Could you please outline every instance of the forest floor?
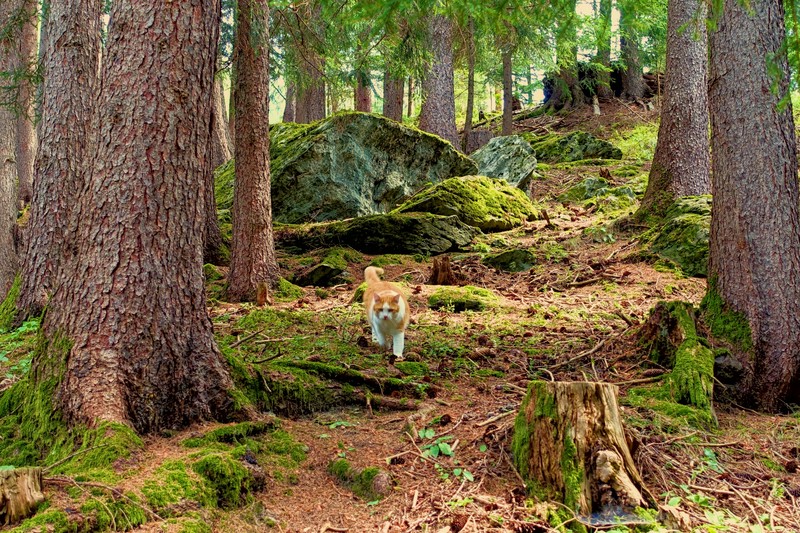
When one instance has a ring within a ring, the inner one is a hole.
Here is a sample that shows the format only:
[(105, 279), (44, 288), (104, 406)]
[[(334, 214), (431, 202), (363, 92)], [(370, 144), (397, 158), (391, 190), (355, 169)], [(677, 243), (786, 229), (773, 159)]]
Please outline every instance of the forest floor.
[[(606, 168), (617, 186), (641, 179), (647, 172), (655, 138), (655, 113), (620, 105), (600, 117), (588, 115), (538, 119), (519, 125), (522, 129), (587, 130), (626, 146), (624, 159), (611, 167), (546, 165), (534, 188), (537, 203), (550, 215), (515, 230), (483, 236), (481, 251), (450, 255), (459, 283), (490, 289), (500, 300), (483, 311), (432, 310), (426, 300), (438, 287), (426, 284), (432, 268), (429, 258), (398, 256), (384, 262), (385, 278), (406, 288), (413, 317), (406, 338), (405, 360), (423, 364), (428, 374), (421, 378), (433, 393), (416, 403), (413, 410), (374, 410), (367, 406), (346, 406), (309, 415), (276, 417), (282, 431), (301, 451), (288, 460), (267, 463), (267, 486), (239, 510), (202, 512), (214, 531), (347, 532), (548, 531), (545, 506), (528, 498), (509, 454), (515, 416), (529, 380), (598, 381), (618, 384), (624, 421), (638, 468), (656, 502), (682, 520), (668, 525), (653, 523), (656, 512), (638, 518), (650, 524), (602, 524), (601, 530), (800, 531), (800, 475), (796, 474), (800, 442), (800, 415), (764, 415), (729, 404), (716, 404), (719, 429), (705, 429), (652, 406), (640, 392), (663, 374), (638, 343), (639, 329), (658, 300), (680, 300), (699, 304), (707, 281), (687, 276), (641, 251), (636, 232), (616, 230), (613, 221), (635, 211), (636, 203), (622, 208), (560, 202), (556, 198), (577, 182)], [(351, 368), (380, 367), (382, 375), (403, 376), (378, 349), (358, 340), (370, 335), (361, 304), (350, 302), (368, 264), (377, 258), (360, 254), (348, 265), (354, 282), (323, 291), (306, 288), (301, 298), (276, 304), (256, 336), (238, 325), (255, 307), (214, 302), (210, 310), (222, 345), (252, 358), (262, 355), (328, 361), (341, 349), (344, 365)], [(122, 488), (136, 492), (140, 480), (166, 461), (187, 458), (193, 451), (182, 445), (186, 438), (203, 434), (219, 425), (204, 425), (170, 436), (149, 437), (122, 477)], [(342, 457), (354, 468), (380, 467), (391, 475), (389, 496), (372, 501), (363, 500), (328, 472), (328, 464)], [(481, 253), (519, 247), (533, 251), (538, 263), (526, 273), (505, 273), (481, 264)], [(176, 526), (154, 520), (135, 531), (173, 531)], [(424, 453), (443, 441), (449, 445), (450, 455)], [(296, 268), (298, 257), (279, 258), (286, 269)], [(57, 501), (61, 488), (50, 487), (47, 493)], [(411, 439), (411, 426), (422, 434)]]

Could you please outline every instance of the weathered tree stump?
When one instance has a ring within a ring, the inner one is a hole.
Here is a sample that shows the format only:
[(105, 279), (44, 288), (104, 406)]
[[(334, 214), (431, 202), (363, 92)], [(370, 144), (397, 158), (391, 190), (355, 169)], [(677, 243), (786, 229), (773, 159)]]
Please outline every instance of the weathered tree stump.
[(647, 505), (642, 494), (643, 482), (631, 456), (623, 430), (617, 402), (618, 388), (613, 384), (586, 382), (551, 382), (535, 381), (530, 384), (516, 420), (513, 441), (513, 452), (515, 463), (531, 494), (543, 500), (558, 500), (579, 516), (588, 517), (595, 513), (614, 513), (629, 511), (638, 506)]
[(32, 515), (36, 509), (45, 499), (42, 490), (42, 468), (18, 468), (7, 470), (0, 470), (0, 522), (5, 525), (14, 524)]
[(452, 269), (449, 255), (438, 256), (433, 258), (433, 263), (432, 272), (428, 283), (432, 285), (455, 285), (457, 281), (456, 277)]

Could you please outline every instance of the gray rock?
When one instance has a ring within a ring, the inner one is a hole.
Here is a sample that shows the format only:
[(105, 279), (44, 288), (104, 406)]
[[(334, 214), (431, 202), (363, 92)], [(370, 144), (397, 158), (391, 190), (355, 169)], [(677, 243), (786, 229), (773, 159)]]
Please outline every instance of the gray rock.
[(513, 186), (528, 192), (530, 185), (530, 181), (534, 175), (536, 169), (537, 161), (534, 150), (527, 141), (520, 136), (513, 135), (493, 138), (489, 143), (471, 155), (472, 159), (478, 164), (478, 174), (505, 180)]
[(512, 249), (493, 255), (486, 257), (481, 261), (485, 264), (507, 272), (520, 272), (529, 270), (536, 264), (536, 259), (533, 253), (525, 249)]
[(622, 158), (622, 151), (605, 140), (598, 139), (590, 133), (577, 131), (562, 135), (554, 133), (538, 136), (529, 133), (521, 135), (531, 144), (539, 161), (550, 163), (569, 162), (588, 159), (614, 159), (618, 160)]

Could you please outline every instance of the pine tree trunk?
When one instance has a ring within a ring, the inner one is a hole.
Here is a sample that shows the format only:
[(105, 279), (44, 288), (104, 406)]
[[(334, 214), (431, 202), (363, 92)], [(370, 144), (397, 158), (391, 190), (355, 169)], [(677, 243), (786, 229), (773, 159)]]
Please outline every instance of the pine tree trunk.
[(403, 119), (404, 77), (398, 78), (394, 77), (388, 68), (384, 74), (384, 91), (383, 114), (386, 117), (401, 123)]
[(37, 3), (33, 0), (22, 0), (21, 5), (22, 12), (26, 18), (19, 31), (19, 39), (17, 44), (18, 66), (26, 70), (27, 75), (21, 79), (17, 101), (16, 150), (16, 157), (18, 177), (18, 200), (20, 206), (30, 204), (32, 193), (36, 140), (34, 106), (35, 87), (32, 77), (36, 69), (37, 37)]
[(372, 111), (372, 100), (371, 85), (368, 72), (359, 72), (356, 77), (357, 79), (354, 95), (354, 107), (356, 111), (371, 113)]
[[(782, 44), (785, 38), (783, 3), (764, 0), (753, 0), (746, 8), (734, 0), (726, 0), (722, 13), (715, 13), (718, 28), (709, 34), (710, 58), (709, 98), (712, 128), (712, 187), (714, 194), (710, 239), (709, 298), (718, 295), (730, 310), (743, 313), (749, 323), (752, 340), (752, 376), (740, 388), (750, 403), (768, 411), (782, 409), (800, 400), (800, 228), (796, 149), (791, 102), (779, 103), (789, 90), (789, 70)], [(776, 80), (773, 73), (777, 69), (781, 76)]]
[(269, 155), (269, 97), (268, 26), (268, 5), (266, 0), (239, 0), (238, 27), (242, 29), (235, 40), (234, 57), (238, 72), (236, 113), (248, 120), (239, 120), (237, 136), (240, 140), (236, 153), (235, 186), (233, 212), (232, 256), (227, 295), (233, 301), (254, 301), (259, 291), (275, 285), (280, 275), (275, 255), (271, 211)]
[(224, 101), (221, 81), (215, 77), (213, 88), (213, 106), (211, 118), (211, 152), (212, 167), (207, 176), (204, 199), (206, 224), (204, 238), (204, 262), (219, 265), (224, 264), (226, 260), (222, 252), (223, 242), (218, 220), (214, 184), (214, 169), (232, 158), (227, 122), (224, 112)]
[(408, 81), (408, 88), (407, 111), (407, 117), (411, 118), (413, 111), (413, 92), (414, 86), (413, 81), (413, 77), (409, 76)]
[(304, 20), (299, 21), (302, 42), (297, 44), (301, 51), (299, 58), (300, 81), (298, 85), (297, 101), (295, 115), (296, 123), (308, 123), (325, 118), (326, 114), (326, 93), (324, 75), (325, 64), (324, 59), (317, 50), (317, 44), (324, 41), (321, 30), (321, 8), (318, 0), (314, 0), (302, 8)]
[(709, 117), (707, 89), (707, 35), (705, 25), (705, 4), (698, 6), (694, 0), (670, 0), (668, 4), (668, 22), (666, 80), (657, 145), (649, 176), (648, 185), (637, 216), (642, 217), (646, 215), (661, 217), (677, 197), (710, 193)]
[[(0, 299), (4, 299), (17, 273), (18, 259), (13, 236), (17, 217), (17, 167), (15, 161), (16, 118), (12, 109), (5, 106), (0, 106)], [(9, 47), (0, 47), (0, 71), (12, 71), (16, 63), (16, 53)], [(0, 24), (3, 28), (12, 23), (10, 19), (14, 12), (16, 7), (10, 3), (0, 3)]]
[[(38, 49), (38, 63), (43, 78), (47, 77), (46, 70), (47, 63), (46, 59), (49, 37), (50, 0), (42, 0), (40, 4), (41, 8), (41, 12)], [(34, 104), (35, 108), (35, 135), (37, 140), (41, 140), (42, 134), (42, 108), (44, 97), (44, 90), (45, 82), (41, 81), (37, 86), (35, 100)], [(35, 160), (34, 163), (34, 177), (36, 172), (35, 169)]]
[(468, 71), (466, 115), (462, 138), (462, 151), (467, 152), (473, 123), (475, 91), (475, 48), (474, 19), (470, 16), (468, 27), (468, 44), (467, 53)]
[[(74, 259), (61, 273), (59, 290), (53, 295), (43, 326), (50, 352), (34, 360), (36, 377), (65, 369), (54, 402), (68, 423), (94, 423), (105, 420), (127, 423), (142, 434), (211, 419), (226, 419), (230, 412), (232, 382), (214, 342), (211, 323), (207, 315), (202, 270), (206, 177), (211, 170), (209, 118), (212, 112), (213, 81), (220, 8), (219, 0), (176, 0), (168, 2), (113, 1), (98, 106), (98, 145), (86, 191), (78, 208)], [(70, 343), (69, 353), (64, 353), (64, 343), (63, 339)]]
[[(610, 64), (612, 13), (612, 0), (599, 0), (598, 13), (600, 20), (600, 25), (598, 33), (597, 49), (597, 53), (595, 61), (607, 69), (610, 69)], [(597, 77), (597, 88), (596, 93), (599, 98), (608, 99), (613, 97), (613, 92), (610, 86), (610, 70), (598, 70)]]
[(503, 104), (502, 127), (502, 135), (512, 135), (513, 117), (513, 83), (512, 60), (512, 53), (510, 49), (502, 51), (503, 77)]
[(223, 89), (221, 80), (215, 78), (213, 89), (213, 106), (211, 134), (212, 141), (211, 146), (212, 167), (215, 168), (229, 161), (232, 157), (232, 146), (230, 137), (227, 126), (227, 120), (225, 116), (224, 109), (225, 104), (223, 94)]
[(102, 0), (51, 0), (49, 10), (42, 109), (40, 144), (36, 154), (34, 187), (22, 266), (22, 281), (18, 306), (24, 315), (38, 315), (56, 287), (55, 280), (59, 279), (62, 263), (73, 251), (74, 235), (69, 227), (73, 219), (73, 211), (86, 182), (86, 165), (94, 146), (95, 129), (92, 124), (95, 98), (99, 87), (98, 77), (100, 52)]
[(577, 68), (577, 32), (574, 19), (575, 10), (577, 5), (575, 0), (570, 0), (569, 5), (570, 20), (564, 20), (560, 25), (557, 35), (556, 51), (557, 55), (558, 72), (553, 82), (553, 90), (551, 95), (545, 102), (548, 108), (556, 111), (581, 107), (586, 104), (586, 99), (580, 86)]
[(288, 82), (286, 90), (285, 105), (282, 120), (284, 122), (295, 122), (296, 109), (295, 108), (296, 90), (296, 86), (294, 82)]
[(423, 82), (423, 100), (419, 120), (419, 129), (435, 134), (452, 143), (456, 149), (460, 148), (455, 121), (455, 96), (454, 89), (453, 26), (451, 21), (443, 15), (433, 15), (428, 18), (429, 39), (433, 55), (433, 61)]
[(641, 99), (644, 95), (645, 89), (642, 68), (639, 57), (639, 47), (638, 36), (634, 27), (635, 10), (625, 2), (620, 2), (618, 6), (620, 13), (620, 46), (622, 59), (625, 65), (625, 69), (622, 74), (623, 96), (628, 99), (633, 100)]

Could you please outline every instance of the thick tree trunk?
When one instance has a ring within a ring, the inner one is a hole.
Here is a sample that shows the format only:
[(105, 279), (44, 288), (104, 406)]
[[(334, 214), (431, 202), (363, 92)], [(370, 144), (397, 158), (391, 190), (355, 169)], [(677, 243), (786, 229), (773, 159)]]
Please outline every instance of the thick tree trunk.
[(45, 56), (45, 76), (43, 94), (40, 145), (36, 155), (34, 187), (22, 266), (22, 281), (18, 305), (23, 314), (39, 314), (56, 287), (55, 282), (60, 276), (61, 265), (74, 251), (74, 235), (69, 226), (73, 219), (72, 213), (85, 184), (86, 164), (93, 150), (94, 128), (92, 124), (95, 98), (99, 85), (98, 77), (101, 39), (101, 17), (103, 0), (52, 0), (49, 5), (48, 34)]
[[(15, 144), (17, 122), (13, 110), (5, 106), (0, 106), (0, 300), (5, 297), (15, 277), (18, 267), (18, 259), (14, 239), (14, 233), (17, 215), (17, 166), (15, 160)], [(16, 53), (9, 47), (0, 47), (0, 71), (12, 71), (16, 64)], [(10, 18), (18, 6), (3, 2), (0, 6), (0, 25), (5, 26), (11, 24)]]
[(597, 50), (595, 61), (606, 68), (597, 70), (597, 86), (596, 93), (599, 98), (608, 99), (613, 97), (613, 92), (610, 86), (610, 66), (612, 11), (612, 0), (599, 0), (598, 13), (600, 20), (598, 31)]
[(433, 61), (423, 82), (423, 100), (419, 120), (420, 129), (439, 136), (452, 143), (456, 149), (460, 149), (455, 121), (454, 64), (453, 49), (452, 22), (446, 17), (442, 15), (431, 15), (428, 19), (429, 40), (433, 57)]
[(223, 241), (218, 222), (214, 183), (214, 169), (232, 158), (227, 122), (224, 112), (224, 101), (221, 81), (215, 77), (213, 89), (213, 105), (211, 119), (211, 171), (207, 175), (204, 198), (206, 224), (204, 238), (204, 262), (219, 265), (224, 264), (226, 259), (222, 253)]
[(580, 86), (577, 65), (577, 32), (574, 19), (576, 4), (576, 0), (571, 0), (567, 6), (567, 18), (562, 22), (558, 31), (556, 47), (558, 71), (553, 80), (552, 94), (545, 102), (549, 109), (556, 110), (577, 108), (586, 104), (586, 99)]
[(322, 25), (320, 20), (321, 14), (321, 8), (318, 0), (314, 0), (302, 8), (304, 20), (299, 21), (302, 42), (298, 42), (300, 79), (298, 85), (297, 101), (295, 114), (296, 122), (301, 123), (308, 123), (325, 118), (326, 114), (326, 92), (324, 76), (325, 61), (317, 50), (317, 44), (324, 42), (320, 29)]
[(516, 420), (512, 448), (516, 465), (529, 490), (542, 499), (558, 499), (571, 511), (584, 516), (616, 510), (621, 507), (630, 513), (636, 507), (646, 505), (643, 495), (643, 483), (628, 448), (617, 403), (618, 388), (611, 384), (583, 382), (549, 382), (535, 381), (530, 384)]
[(511, 135), (513, 123), (513, 83), (512, 60), (512, 51), (508, 49), (502, 52), (503, 76), (503, 98), (502, 135)]
[(171, 2), (113, 1), (103, 67), (103, 87), (98, 100), (98, 145), (89, 181), (78, 208), (74, 260), (64, 270), (42, 327), (49, 340), (64, 339), (72, 346), (66, 354), (63, 342), (49, 342), (49, 353), (35, 359), (36, 377), (63, 368), (63, 378), (53, 400), (68, 423), (94, 423), (105, 420), (130, 424), (139, 432), (145, 433), (211, 419), (226, 419), (232, 407), (229, 392), (233, 385), (214, 340), (206, 308), (202, 270), (206, 177), (211, 170), (209, 118), (212, 112), (213, 81), (220, 8), (219, 0), (175, 0)]
[(371, 83), (368, 71), (361, 71), (356, 74), (356, 85), (354, 93), (354, 107), (356, 111), (371, 113), (372, 111), (372, 100)]
[(213, 106), (211, 134), (211, 145), (212, 149), (211, 156), (213, 169), (232, 159), (232, 145), (227, 126), (227, 120), (225, 116), (224, 108), (225, 104), (223, 94), (223, 89), (221, 80), (215, 78), (213, 89)]
[(36, 69), (37, 37), (37, 4), (35, 0), (23, 0), (20, 6), (25, 17), (24, 22), (19, 30), (19, 39), (17, 44), (18, 66), (25, 69), (27, 75), (21, 78), (17, 102), (16, 149), (16, 157), (18, 177), (18, 199), (20, 207), (29, 204), (32, 198), (33, 177), (36, 148), (36, 140), (34, 106), (35, 86), (33, 82), (33, 75)]
[(468, 70), (466, 115), (462, 138), (462, 151), (467, 152), (471, 133), (474, 113), (475, 87), (475, 67), (476, 57), (474, 27), (474, 19), (470, 16), (468, 27), (468, 43), (467, 54)]
[(709, 117), (707, 89), (707, 36), (705, 24), (705, 4), (698, 5), (694, 0), (670, 0), (668, 4), (668, 22), (666, 80), (657, 145), (649, 176), (648, 185), (637, 216), (661, 217), (677, 197), (710, 193)]
[(644, 96), (645, 90), (642, 68), (639, 57), (639, 39), (634, 27), (635, 9), (626, 2), (618, 3), (620, 14), (620, 42), (621, 56), (626, 68), (622, 74), (623, 96), (628, 99), (633, 100), (640, 99)]
[(403, 118), (404, 77), (397, 78), (393, 76), (391, 70), (388, 68), (384, 74), (384, 92), (383, 115), (398, 122), (402, 122)]
[[(800, 400), (800, 227), (796, 148), (791, 104), (788, 100), (789, 71), (783, 43), (785, 36), (783, 3), (764, 0), (753, 0), (746, 8), (734, 0), (726, 0), (722, 13), (714, 13), (718, 28), (710, 33), (710, 101), (712, 132), (712, 186), (714, 197), (710, 238), (709, 290), (706, 303), (721, 299), (729, 310), (743, 313), (749, 323), (752, 340), (752, 377), (741, 386), (745, 397), (751, 404), (767, 410), (783, 409)], [(777, 80), (773, 71), (781, 73)]]
[[(46, 59), (47, 49), (49, 45), (49, 32), (50, 0), (41, 0), (41, 12), (38, 48), (38, 63), (42, 76), (46, 78), (46, 69), (47, 63)], [(37, 85), (35, 100), (35, 135), (38, 141), (42, 136), (43, 111), (42, 109), (43, 103), (45, 82), (43, 81)], [(35, 161), (34, 163), (34, 177), (35, 175)]]
[(282, 120), (284, 122), (295, 122), (296, 110), (295, 106), (296, 94), (296, 86), (294, 82), (288, 82), (286, 89), (285, 105)]
[(238, 76), (236, 111), (240, 118), (247, 117), (238, 121), (235, 179), (231, 270), (229, 274), (227, 297), (234, 301), (254, 301), (259, 292), (264, 292), (278, 282), (279, 271), (275, 254), (272, 227), (269, 156), (269, 100), (268, 23), (268, 5), (266, 0), (238, 0), (238, 27), (242, 29), (237, 35), (234, 51), (234, 60), (237, 64)]

